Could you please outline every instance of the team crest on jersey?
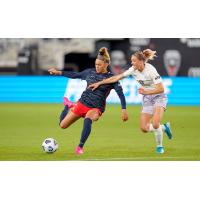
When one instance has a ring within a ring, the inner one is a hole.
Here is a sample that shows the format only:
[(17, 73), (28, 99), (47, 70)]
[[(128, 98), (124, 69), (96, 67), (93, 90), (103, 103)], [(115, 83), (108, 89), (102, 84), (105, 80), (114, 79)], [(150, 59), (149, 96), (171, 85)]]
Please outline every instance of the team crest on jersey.
[(138, 80), (139, 83), (143, 86), (144, 86), (144, 81), (142, 80)]
[(176, 76), (179, 70), (181, 63), (181, 55), (179, 51), (177, 50), (166, 50), (163, 56), (164, 56), (164, 64), (167, 72), (169, 76)]

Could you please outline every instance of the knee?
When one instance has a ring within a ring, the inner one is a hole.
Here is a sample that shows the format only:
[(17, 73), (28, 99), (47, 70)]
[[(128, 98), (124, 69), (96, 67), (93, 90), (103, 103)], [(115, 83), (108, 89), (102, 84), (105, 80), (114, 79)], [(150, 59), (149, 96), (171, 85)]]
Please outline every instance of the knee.
[(96, 121), (100, 118), (94, 116), (90, 117), (86, 116), (88, 117), (85, 117), (89, 119), (93, 121), (91, 122)]
[(62, 129), (66, 129), (68, 126), (61, 122), (60, 125), (60, 126)]
[(98, 113), (87, 113), (86, 118), (88, 118), (92, 120), (92, 121), (96, 121), (100, 118), (99, 117)]
[(99, 117), (100, 116), (94, 116), (90, 119), (93, 121), (98, 121)]
[(148, 131), (146, 127), (142, 126), (140, 128), (143, 133), (147, 133)]
[(160, 123), (158, 122), (153, 122), (152, 126), (153, 126), (154, 129), (158, 129), (160, 125)]

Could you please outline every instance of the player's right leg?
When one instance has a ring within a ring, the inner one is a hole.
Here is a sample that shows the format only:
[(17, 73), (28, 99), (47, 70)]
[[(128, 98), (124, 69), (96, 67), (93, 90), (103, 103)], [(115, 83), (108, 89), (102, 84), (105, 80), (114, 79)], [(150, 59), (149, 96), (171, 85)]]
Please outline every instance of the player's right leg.
[(69, 112), (65, 117), (60, 123), (60, 127), (64, 129), (68, 128), (68, 127), (76, 121), (82, 117), (78, 115), (77, 115), (71, 111), (69, 111)]
[(65, 107), (66, 105), (70, 108), (76, 105), (74, 104), (76, 103), (69, 101), (69, 99), (65, 96), (63, 99), (63, 103)]
[(75, 103), (74, 103), (70, 101), (69, 100), (67, 97), (64, 97), (63, 100), (64, 108), (61, 113), (60, 116), (60, 124), (61, 122), (65, 117), (68, 113), (70, 109), (71, 108), (75, 106)]
[(140, 127), (141, 131), (145, 133), (148, 132), (149, 132), (149, 126), (153, 115), (148, 113), (143, 113), (142, 111), (140, 118)]
[(140, 127), (143, 132), (149, 132), (149, 129), (150, 123), (154, 113), (153, 110), (153, 105), (151, 101), (151, 95), (144, 95), (143, 98), (143, 104), (141, 113), (140, 118)]

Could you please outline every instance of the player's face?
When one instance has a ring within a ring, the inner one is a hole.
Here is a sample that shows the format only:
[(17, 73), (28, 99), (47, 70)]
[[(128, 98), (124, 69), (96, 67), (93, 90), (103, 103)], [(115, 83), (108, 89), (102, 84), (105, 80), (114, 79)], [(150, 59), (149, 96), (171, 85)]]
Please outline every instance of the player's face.
[(108, 64), (101, 60), (97, 59), (96, 58), (95, 65), (97, 73), (103, 73), (107, 72), (107, 70)]
[(140, 70), (142, 67), (143, 69), (144, 63), (143, 61), (138, 59), (137, 57), (133, 55), (131, 58), (131, 62), (132, 66), (134, 66), (135, 69)]

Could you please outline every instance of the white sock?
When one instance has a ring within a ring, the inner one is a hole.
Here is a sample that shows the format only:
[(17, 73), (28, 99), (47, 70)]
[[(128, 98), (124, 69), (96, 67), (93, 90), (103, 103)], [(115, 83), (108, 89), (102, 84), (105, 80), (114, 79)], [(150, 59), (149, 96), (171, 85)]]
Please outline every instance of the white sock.
[[(149, 127), (149, 131), (152, 132), (153, 132), (157, 129), (154, 129), (152, 124), (150, 123)], [(167, 130), (166, 129), (164, 125), (162, 124), (160, 125), (163, 131)]]
[(162, 146), (163, 136), (163, 129), (162, 131), (163, 126), (162, 128), (163, 125), (160, 125), (158, 129), (154, 129), (152, 125), (153, 124), (150, 124), (149, 129), (149, 131), (154, 132), (156, 141), (157, 147), (162, 147), (163, 145)]

